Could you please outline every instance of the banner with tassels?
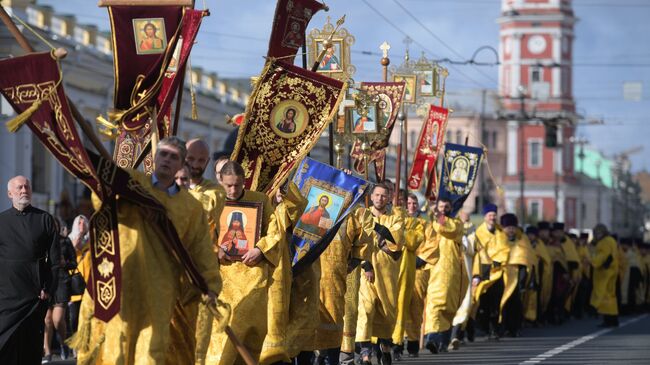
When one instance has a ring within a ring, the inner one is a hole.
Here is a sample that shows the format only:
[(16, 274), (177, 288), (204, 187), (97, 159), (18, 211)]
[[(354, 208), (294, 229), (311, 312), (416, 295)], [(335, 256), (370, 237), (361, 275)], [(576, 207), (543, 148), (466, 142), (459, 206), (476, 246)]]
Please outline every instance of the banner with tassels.
[(245, 171), (245, 188), (270, 194), (286, 179), (289, 174), (314, 146), (327, 126), (338, 111), (338, 106), (345, 94), (345, 83), (289, 64), (276, 61), (268, 61), (253, 91), (245, 113), (245, 118), (239, 129), (237, 140), (231, 159), (240, 163)]
[(430, 105), (428, 116), (421, 129), (408, 178), (408, 188), (412, 190), (416, 190), (420, 188), (424, 176), (430, 177), (435, 167), (438, 154), (440, 149), (444, 142), (445, 131), (449, 112), (448, 109), (440, 107), (434, 105)]
[[(365, 92), (369, 95), (378, 99), (378, 103), (380, 118), (378, 135), (370, 141), (371, 151), (368, 161), (369, 164), (374, 164), (377, 181), (383, 181), (385, 176), (385, 167), (386, 149), (398, 114), (400, 110), (405, 90), (405, 82), (362, 82), (360, 86), (361, 92)], [(355, 171), (362, 175), (365, 173), (364, 154), (361, 148), (361, 141), (357, 140), (352, 147), (350, 155), (353, 159), (353, 164)]]
[(110, 6), (109, 13), (111, 20), (115, 75), (114, 110), (109, 113), (109, 120), (101, 118), (97, 121), (111, 133), (113, 129), (117, 129), (117, 134), (114, 158), (119, 167), (132, 168), (144, 162), (145, 171), (151, 171), (153, 159), (149, 151), (151, 135), (155, 128), (159, 138), (164, 138), (174, 133), (176, 129), (171, 120), (171, 105), (183, 78), (186, 64), (203, 17), (207, 12), (175, 6)]
[(103, 205), (107, 208), (100, 214), (95, 213), (91, 219), (92, 239), (92, 282), (88, 286), (88, 290), (96, 298), (94, 314), (99, 319), (107, 321), (119, 312), (121, 287), (121, 264), (115, 212), (115, 199), (109, 199), (113, 192), (110, 186), (104, 184), (102, 179), (111, 179), (111, 175), (99, 175), (82, 143), (73, 120), (63, 87), (61, 71), (53, 53), (36, 53), (0, 61), (0, 91), (19, 115), (7, 123), (8, 129), (13, 133), (26, 124), (45, 147), (71, 174), (80, 180), (103, 201), (110, 201)]
[(315, 0), (278, 0), (277, 2), (267, 56), (289, 64), (293, 64), (294, 59), (299, 48), (301, 48), (305, 42), (305, 36), (307, 27), (311, 19), (316, 12), (325, 8), (325, 5)]
[(300, 165), (293, 179), (294, 182), (308, 202), (307, 207), (301, 216), (293, 231), (293, 236), (290, 247), (292, 258), (292, 268), (294, 275), (297, 275), (316, 260), (326, 249), (347, 217), (362, 200), (368, 187), (368, 183), (364, 180), (310, 158), (305, 158)]
[(483, 148), (454, 144), (450, 143), (446, 143), (442, 163), (442, 168), (438, 195), (438, 199), (445, 198), (449, 199), (452, 203), (452, 211), (451, 216), (455, 216), (461, 208), (474, 187), (479, 169), (483, 158), (484, 152)]

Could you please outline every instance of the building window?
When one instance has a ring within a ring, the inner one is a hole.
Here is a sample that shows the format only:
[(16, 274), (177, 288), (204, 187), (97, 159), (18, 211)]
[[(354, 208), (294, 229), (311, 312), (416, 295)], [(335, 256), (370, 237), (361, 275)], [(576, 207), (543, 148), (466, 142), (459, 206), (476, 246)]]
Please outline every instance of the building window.
[(538, 168), (542, 166), (542, 143), (541, 139), (530, 139), (528, 143), (528, 167), (533, 168)]
[(451, 138), (452, 134), (451, 130), (447, 130), (446, 135), (446, 142), (451, 143), (452, 143), (452, 142)]
[(456, 143), (458, 144), (462, 144), (462, 132), (461, 130), (457, 130), (456, 133)]
[(492, 131), (492, 148), (495, 149), (497, 148), (497, 143), (498, 135), (497, 131)]
[(543, 218), (542, 217), (542, 201), (540, 200), (529, 200), (528, 205), (528, 211), (529, 215), (533, 221), (538, 221)]
[(542, 70), (541, 69), (537, 67), (533, 67), (532, 69), (531, 67), (531, 73), (530, 75), (531, 79), (531, 83), (538, 82), (540, 82), (542, 79), (542, 73), (541, 75)]

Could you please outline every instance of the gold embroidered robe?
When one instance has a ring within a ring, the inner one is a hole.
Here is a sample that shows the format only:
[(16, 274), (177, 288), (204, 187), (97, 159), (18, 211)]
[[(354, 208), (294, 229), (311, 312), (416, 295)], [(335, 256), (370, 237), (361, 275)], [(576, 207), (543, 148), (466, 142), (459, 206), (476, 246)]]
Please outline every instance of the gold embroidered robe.
[[(595, 308), (599, 314), (608, 315), (618, 315), (618, 310), (616, 294), (616, 288), (619, 266), (619, 259), (617, 245), (616, 241), (610, 236), (607, 236), (596, 243), (595, 252), (591, 260), (593, 267), (593, 287), (590, 300), (590, 304)], [(605, 263), (610, 255), (612, 258), (610, 264), (606, 267)]]
[[(177, 301), (187, 282), (180, 279), (184, 274), (181, 266), (160, 241), (158, 230), (148, 222), (146, 211), (125, 200), (118, 200), (117, 212), (122, 270), (121, 310), (108, 324), (93, 318), (93, 301), (86, 291), (81, 304), (79, 330), (72, 344), (78, 353), (77, 364), (115, 365), (175, 364), (178, 358), (169, 358), (168, 348), (172, 345), (172, 338), (181, 338), (195, 333), (177, 333), (178, 329), (170, 325)], [(212, 250), (207, 220), (202, 206), (186, 191), (182, 190), (173, 196), (152, 187), (151, 177), (136, 171), (129, 171), (133, 179), (137, 181), (165, 207), (168, 215), (198, 270), (206, 280), (210, 289), (218, 293), (221, 289), (218, 260)], [(177, 349), (179, 358), (192, 357), (194, 349), (185, 347)], [(99, 200), (93, 197), (95, 208), (99, 208)]]
[[(541, 239), (536, 239), (536, 243), (534, 249), (538, 259), (537, 271), (539, 280), (538, 282), (541, 286), (539, 293), (538, 292), (540, 306), (539, 310), (542, 311), (537, 315), (541, 315), (546, 312), (551, 297), (553, 286), (553, 262), (546, 245)], [(541, 275), (539, 274), (541, 269)]]

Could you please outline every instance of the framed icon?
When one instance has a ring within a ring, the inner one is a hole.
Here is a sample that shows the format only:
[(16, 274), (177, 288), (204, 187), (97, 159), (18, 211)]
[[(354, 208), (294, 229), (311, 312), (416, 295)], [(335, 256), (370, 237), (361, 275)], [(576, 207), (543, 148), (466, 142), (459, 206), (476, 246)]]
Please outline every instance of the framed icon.
[(302, 193), (306, 198), (308, 202), (307, 206), (300, 218), (294, 230), (294, 235), (312, 240), (317, 241), (331, 228), (338, 219), (347, 203), (349, 205), (349, 198), (347, 192), (327, 182), (310, 178), (303, 187)]
[(283, 100), (275, 106), (271, 112), (271, 129), (279, 136), (287, 139), (300, 136), (307, 127), (309, 120), (309, 115), (306, 107), (300, 102), (293, 100)]
[(240, 260), (242, 256), (255, 247), (255, 244), (260, 240), (263, 209), (262, 202), (247, 202), (227, 201), (220, 218), (219, 227), (219, 235), (218, 239), (219, 245), (224, 252), (233, 259)]
[(408, 103), (415, 103), (416, 99), (416, 75), (401, 75), (397, 74), (393, 76), (393, 82), (405, 82), (405, 91), (404, 95), (403, 102)]
[[(343, 50), (344, 44), (343, 39), (334, 39), (330, 42), (331, 46), (326, 49), (324, 57), (319, 63), (317, 68), (317, 72), (324, 73), (339, 73), (344, 71), (346, 65)], [(324, 48), (323, 43), (326, 39), (314, 39), (315, 46), (315, 53), (313, 58), (315, 61)]]
[(167, 46), (167, 40), (165, 28), (165, 23), (163, 18), (137, 18), (132, 20), (133, 24), (136, 52), (138, 55), (159, 54), (163, 53)]
[(415, 71), (418, 78), (418, 88), (417, 90), (421, 96), (434, 96), (437, 88), (436, 89), (437, 83), (435, 69), (427, 69), (429, 70)]
[(371, 104), (366, 107), (365, 113), (362, 114), (357, 108), (351, 106), (346, 108), (346, 118), (352, 134), (364, 134), (377, 133), (381, 115), (380, 114), (377, 104)]

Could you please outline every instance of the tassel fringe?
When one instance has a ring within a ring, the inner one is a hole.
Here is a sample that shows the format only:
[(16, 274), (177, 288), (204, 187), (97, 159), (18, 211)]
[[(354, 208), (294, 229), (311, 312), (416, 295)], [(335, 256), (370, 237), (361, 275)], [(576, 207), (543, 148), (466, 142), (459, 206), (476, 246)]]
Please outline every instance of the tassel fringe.
[(35, 102), (28, 108), (20, 114), (15, 118), (11, 120), (6, 123), (6, 127), (10, 133), (14, 133), (18, 131), (22, 126), (25, 123), (29, 120), (38, 109), (41, 105), (44, 99), (40, 99)]

